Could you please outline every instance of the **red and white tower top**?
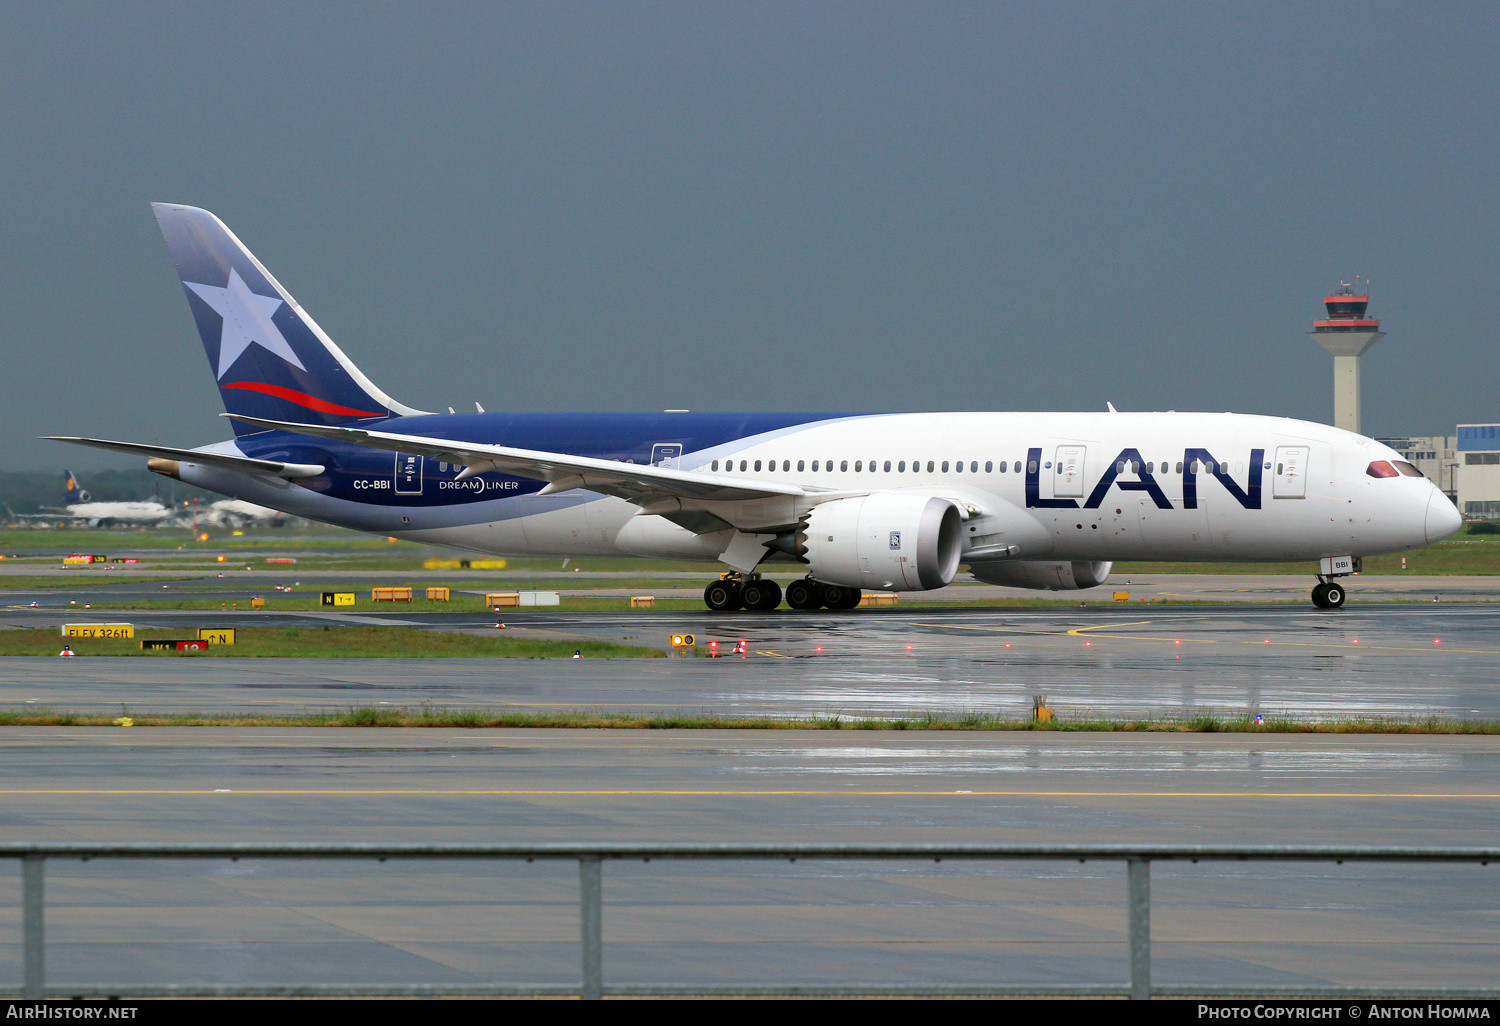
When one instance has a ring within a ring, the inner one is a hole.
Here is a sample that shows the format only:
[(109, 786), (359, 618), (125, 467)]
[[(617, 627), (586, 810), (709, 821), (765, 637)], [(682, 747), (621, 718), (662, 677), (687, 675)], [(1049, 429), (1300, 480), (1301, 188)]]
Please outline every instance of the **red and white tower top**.
[(1322, 298), (1329, 318), (1313, 321), (1315, 330), (1321, 332), (1379, 331), (1380, 320), (1365, 317), (1369, 301), (1368, 282), (1364, 283), (1362, 291), (1355, 291), (1360, 288), (1357, 275), (1355, 284), (1341, 282), (1337, 293)]
[(1370, 297), (1368, 281), (1356, 276), (1355, 283), (1341, 282), (1337, 293), (1323, 297), (1328, 319), (1313, 320), (1314, 329), (1308, 336), (1334, 357), (1335, 371), (1334, 422), (1336, 426), (1358, 433), (1360, 429), (1360, 357), (1385, 335), (1380, 330), (1380, 321), (1366, 316)]

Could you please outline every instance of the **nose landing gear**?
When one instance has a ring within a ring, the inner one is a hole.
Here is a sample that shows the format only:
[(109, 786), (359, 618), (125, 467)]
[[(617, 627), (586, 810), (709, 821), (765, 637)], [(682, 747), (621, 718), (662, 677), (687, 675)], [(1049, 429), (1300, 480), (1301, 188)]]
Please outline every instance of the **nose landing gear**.
[(1344, 604), (1346, 595), (1345, 589), (1339, 584), (1332, 581), (1322, 581), (1312, 589), (1311, 597), (1314, 605), (1321, 609), (1338, 609)]
[(1320, 609), (1337, 609), (1343, 606), (1346, 596), (1346, 590), (1341, 584), (1335, 583), (1337, 578), (1358, 574), (1362, 569), (1362, 558), (1357, 555), (1336, 555), (1321, 557), (1317, 575), (1318, 583), (1313, 589), (1311, 595), (1313, 604)]

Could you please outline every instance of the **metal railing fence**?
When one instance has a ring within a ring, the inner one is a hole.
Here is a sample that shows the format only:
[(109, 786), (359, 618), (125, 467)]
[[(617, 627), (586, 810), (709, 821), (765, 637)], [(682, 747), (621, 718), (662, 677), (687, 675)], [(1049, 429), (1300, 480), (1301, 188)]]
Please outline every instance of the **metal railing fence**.
[[(1484, 866), (1500, 859), (1500, 848), (1061, 844), (742, 844), (686, 843), (562, 844), (76, 843), (30, 844), (0, 842), (0, 859), (18, 859), (21, 864), (23, 931), (22, 997), (320, 996), (576, 995), (589, 1000), (609, 995), (762, 995), (805, 996), (875, 995), (1116, 996), (1144, 999), (1152, 996), (1362, 998), (1500, 998), (1500, 987), (1455, 988), (1425, 987), (1153, 985), (1151, 973), (1151, 863), (1184, 861), (1469, 863)], [(579, 985), (321, 985), (217, 986), (213, 985), (47, 986), (45, 979), (45, 864), (48, 859), (203, 860), (438, 860), (577, 861), (580, 878), (581, 981)], [(900, 985), (886, 984), (809, 986), (707, 985), (603, 985), (603, 862), (659, 860), (860, 861), (1124, 861), (1130, 974), (1123, 983), (1095, 985)]]

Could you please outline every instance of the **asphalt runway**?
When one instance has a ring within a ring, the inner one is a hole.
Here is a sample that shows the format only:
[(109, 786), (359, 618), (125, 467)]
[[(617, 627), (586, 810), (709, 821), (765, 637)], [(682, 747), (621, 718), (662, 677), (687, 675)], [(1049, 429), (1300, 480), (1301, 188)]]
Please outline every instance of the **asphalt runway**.
[[(564, 841), (568, 840), (883, 841), (1095, 841), (1491, 845), (1500, 807), (1500, 747), (1489, 737), (728, 732), (1, 728), (0, 836), (8, 840)], [(577, 873), (571, 864), (94, 863), (48, 865), (48, 978), (59, 983), (567, 983), (578, 979)], [(1111, 983), (1126, 976), (1124, 870), (1117, 864), (609, 863), (605, 869), (605, 983), (989, 983)], [(1500, 936), (1500, 867), (1207, 864), (1153, 868), (1154, 977), (1158, 983), (1470, 986), (1491, 984)], [(18, 980), (18, 916), (0, 916), (0, 980)], [(15, 869), (0, 866), (0, 905), (19, 901)]]
[[(607, 640), (664, 646), (672, 631), (694, 631), (700, 644), (748, 642), (746, 658), (574, 660), (403, 659), (75, 658), (0, 658), (0, 708), (35, 706), (82, 711), (291, 712), (386, 704), (541, 711), (575, 710), (797, 716), (987, 712), (1024, 716), (1039, 693), (1061, 717), (1175, 715), (1204, 710), (1312, 717), (1500, 718), (1500, 608), (1486, 604), (1386, 604), (1327, 611), (1279, 606), (877, 610), (816, 614), (506, 611), (507, 629), (518, 636)], [(428, 629), (494, 632), (494, 618), (472, 613), (413, 614), (132, 611), (127, 618), (139, 626), (389, 624)], [(4, 626), (53, 626), (68, 618), (54, 610), (5, 610)]]

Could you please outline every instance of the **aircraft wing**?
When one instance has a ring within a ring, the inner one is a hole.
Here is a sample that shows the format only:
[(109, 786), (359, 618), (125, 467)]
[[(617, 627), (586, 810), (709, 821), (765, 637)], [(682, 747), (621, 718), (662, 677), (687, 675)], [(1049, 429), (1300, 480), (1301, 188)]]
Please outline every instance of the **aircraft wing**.
[(643, 503), (658, 497), (673, 497), (703, 502), (740, 501), (778, 497), (805, 497), (821, 491), (790, 484), (747, 480), (726, 476), (526, 449), (344, 427), (273, 421), (232, 414), (221, 414), (227, 418), (267, 428), (344, 441), (381, 450), (425, 456), (466, 466), (460, 478), (492, 470), (549, 482), (543, 494), (583, 488)]
[(326, 469), (321, 465), (292, 463), (185, 449), (90, 438), (65, 436), (43, 436), (44, 440), (52, 440), (132, 454), (174, 460), (247, 472), (264, 473), (286, 478), (304, 478), (317, 476)]

